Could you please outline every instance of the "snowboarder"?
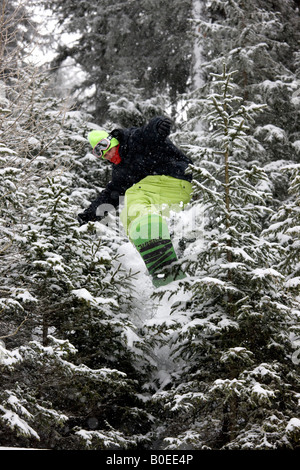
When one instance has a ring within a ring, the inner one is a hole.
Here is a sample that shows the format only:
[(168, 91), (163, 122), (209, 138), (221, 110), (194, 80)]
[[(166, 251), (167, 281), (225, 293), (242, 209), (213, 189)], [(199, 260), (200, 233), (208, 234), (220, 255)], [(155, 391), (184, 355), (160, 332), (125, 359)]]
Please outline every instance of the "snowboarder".
[(95, 130), (89, 133), (88, 138), (95, 155), (109, 161), (113, 164), (111, 180), (106, 187), (84, 212), (77, 215), (80, 224), (103, 219), (108, 204), (116, 208), (120, 205), (120, 197), (125, 195), (124, 204), (120, 217), (129, 238), (135, 246), (143, 259), (152, 278), (154, 286), (159, 286), (167, 284), (173, 280), (184, 277), (182, 272), (165, 275), (161, 271), (177, 260), (165, 218), (169, 209), (175, 206), (182, 208), (190, 201), (192, 188), (191, 181), (192, 175), (185, 172), (192, 161), (180, 150), (174, 145), (168, 137), (170, 133), (172, 124), (169, 118), (163, 117), (152, 118), (144, 127), (133, 127), (126, 129), (115, 129), (110, 133), (100, 130)]

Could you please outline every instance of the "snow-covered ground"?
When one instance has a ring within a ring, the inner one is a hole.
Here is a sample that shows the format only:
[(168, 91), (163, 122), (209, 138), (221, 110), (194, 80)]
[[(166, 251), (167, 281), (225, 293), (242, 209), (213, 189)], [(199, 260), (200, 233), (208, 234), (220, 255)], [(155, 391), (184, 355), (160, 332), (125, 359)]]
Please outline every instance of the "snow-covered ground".
[[(137, 272), (135, 286), (137, 307), (135, 310), (135, 317), (131, 319), (137, 328), (159, 328), (159, 326), (165, 326), (170, 327), (170, 336), (172, 333), (172, 327), (177, 320), (172, 313), (172, 306), (177, 302), (183, 302), (188, 300), (190, 296), (190, 292), (185, 292), (183, 287), (179, 281), (175, 281), (165, 287), (155, 288), (148, 273), (145, 265), (141, 257), (135, 248), (128, 239), (128, 243), (123, 243), (119, 246), (118, 251), (123, 267), (128, 271)], [(188, 207), (187, 209), (176, 214), (171, 214), (168, 223), (174, 246), (180, 260), (181, 255), (179, 245), (180, 239), (186, 235), (190, 236), (192, 235), (197, 239), (192, 243), (188, 244), (185, 255), (192, 256), (194, 251), (202, 242), (203, 238), (202, 225), (203, 213), (202, 209), (196, 216), (193, 207)], [(153, 351), (153, 356), (157, 369), (153, 380), (161, 389), (169, 382), (171, 374), (181, 366), (172, 359), (171, 351), (172, 347), (172, 341), (166, 341), (165, 344), (158, 344)]]
[(11, 447), (0, 447), (0, 452), (1, 450), (18, 451), (22, 451), (27, 450), (31, 451), (33, 450), (37, 451), (44, 450), (51, 450), (49, 449), (43, 449), (27, 448)]

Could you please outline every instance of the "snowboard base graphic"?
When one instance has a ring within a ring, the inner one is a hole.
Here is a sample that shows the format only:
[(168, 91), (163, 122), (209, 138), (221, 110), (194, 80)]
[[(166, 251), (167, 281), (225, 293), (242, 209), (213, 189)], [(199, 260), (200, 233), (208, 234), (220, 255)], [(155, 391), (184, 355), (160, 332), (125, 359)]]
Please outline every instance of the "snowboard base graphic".
[(178, 260), (170, 236), (167, 224), (163, 217), (158, 214), (151, 214), (149, 213), (137, 219), (130, 228), (130, 239), (135, 246), (143, 260), (152, 279), (153, 285), (157, 287), (166, 285), (173, 281), (186, 277), (179, 267), (171, 266)]

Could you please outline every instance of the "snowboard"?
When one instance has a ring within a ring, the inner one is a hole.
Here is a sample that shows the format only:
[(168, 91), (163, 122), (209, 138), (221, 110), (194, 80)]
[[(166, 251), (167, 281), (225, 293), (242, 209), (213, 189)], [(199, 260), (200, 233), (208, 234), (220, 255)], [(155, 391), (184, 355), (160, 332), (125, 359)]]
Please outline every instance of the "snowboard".
[(176, 264), (178, 260), (174, 248), (169, 232), (167, 224), (161, 215), (149, 213), (137, 219), (131, 227), (130, 232), (130, 239), (135, 246), (144, 262), (152, 280), (154, 286), (158, 287), (166, 285), (173, 281), (185, 278), (185, 275), (182, 271)]

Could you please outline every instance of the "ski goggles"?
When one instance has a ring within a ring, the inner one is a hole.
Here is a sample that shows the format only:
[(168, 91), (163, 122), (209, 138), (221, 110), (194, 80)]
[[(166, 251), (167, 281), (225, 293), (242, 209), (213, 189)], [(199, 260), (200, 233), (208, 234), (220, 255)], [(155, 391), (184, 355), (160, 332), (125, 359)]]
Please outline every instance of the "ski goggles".
[(103, 138), (100, 142), (99, 141), (93, 149), (93, 153), (97, 158), (103, 157), (105, 151), (108, 150), (109, 147), (111, 143), (111, 140), (107, 138)]

